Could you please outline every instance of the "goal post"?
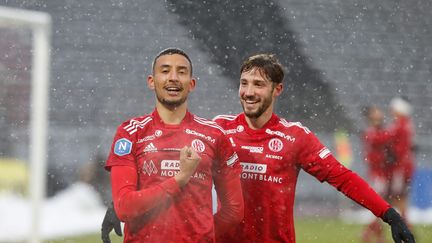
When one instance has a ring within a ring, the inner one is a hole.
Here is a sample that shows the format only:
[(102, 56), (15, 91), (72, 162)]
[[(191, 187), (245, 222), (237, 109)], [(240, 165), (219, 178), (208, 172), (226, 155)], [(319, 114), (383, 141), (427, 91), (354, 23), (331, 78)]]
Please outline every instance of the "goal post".
[(31, 231), (28, 236), (29, 242), (36, 243), (41, 242), (41, 230), (40, 232), (42, 205), (45, 196), (47, 153), (48, 106), (49, 100), (49, 81), (50, 59), (51, 16), (49, 14), (42, 12), (20, 9), (5, 7), (0, 6), (0, 26), (10, 28), (23, 27), (30, 28), (32, 35), (32, 61), (31, 82), (30, 115), (30, 150), (29, 154), (30, 170), (29, 190), (31, 197), (31, 212), (32, 217), (31, 222)]

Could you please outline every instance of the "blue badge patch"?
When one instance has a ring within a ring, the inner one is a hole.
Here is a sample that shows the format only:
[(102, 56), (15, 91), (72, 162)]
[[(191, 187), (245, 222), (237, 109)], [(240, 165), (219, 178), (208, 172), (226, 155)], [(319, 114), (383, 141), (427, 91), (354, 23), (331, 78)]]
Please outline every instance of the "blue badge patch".
[(124, 138), (120, 138), (122, 139), (117, 140), (114, 147), (114, 153), (117, 155), (121, 156), (125, 155), (130, 154), (132, 146), (132, 143), (128, 140)]

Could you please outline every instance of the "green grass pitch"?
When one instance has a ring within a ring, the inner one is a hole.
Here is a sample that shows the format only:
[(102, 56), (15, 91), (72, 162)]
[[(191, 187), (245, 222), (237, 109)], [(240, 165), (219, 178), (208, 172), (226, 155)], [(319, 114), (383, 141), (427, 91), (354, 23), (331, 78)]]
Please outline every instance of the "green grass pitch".
[[(315, 219), (310, 218), (306, 219), (296, 219), (296, 235), (297, 243), (337, 243), (341, 242), (346, 243), (361, 243), (360, 235), (365, 225), (355, 224), (347, 224), (335, 218), (321, 218)], [(90, 243), (101, 242), (99, 233), (94, 235), (78, 236), (77, 237), (61, 239), (45, 241), (45, 243)], [(414, 225), (414, 232), (417, 243), (425, 243), (432, 242), (432, 225)], [(123, 239), (112, 233), (111, 236), (112, 243), (121, 243)], [(390, 228), (386, 224), (385, 231), (387, 231), (387, 238), (389, 243), (392, 242), (390, 234)]]

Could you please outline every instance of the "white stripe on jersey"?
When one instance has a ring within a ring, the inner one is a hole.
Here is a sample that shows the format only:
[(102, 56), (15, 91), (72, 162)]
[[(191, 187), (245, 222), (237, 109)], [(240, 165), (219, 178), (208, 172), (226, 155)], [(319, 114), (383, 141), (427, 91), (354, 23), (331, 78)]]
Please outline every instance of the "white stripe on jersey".
[(237, 153), (234, 152), (231, 156), (226, 162), (227, 166), (232, 166), (237, 160), (238, 162), (238, 157)]
[(307, 135), (308, 133), (309, 135), (310, 131), (307, 127), (303, 126), (300, 122), (289, 122), (284, 119), (281, 118), (279, 122), (283, 125), (288, 128), (294, 126), (296, 126), (304, 130)]
[(152, 120), (152, 118), (150, 117), (146, 117), (141, 121), (133, 120), (135, 119), (130, 120), (130, 123), (126, 126), (123, 128), (131, 135), (137, 131), (139, 127), (140, 128), (144, 128), (146, 124)]
[(124, 127), (125, 130), (129, 130), (133, 128), (135, 125), (136, 124), (145, 122), (150, 119), (152, 118), (150, 117), (145, 117), (142, 121), (138, 121), (133, 119), (131, 119), (128, 125)]
[(318, 153), (318, 154), (321, 159), (325, 159), (331, 152), (325, 147), (321, 149)]
[(221, 127), (215, 122), (205, 119), (195, 116), (194, 115), (194, 120), (199, 123), (201, 124), (215, 128), (219, 130), (225, 134), (225, 130)]
[(213, 121), (217, 119), (229, 120), (230, 121), (235, 120), (237, 116), (233, 115), (218, 115), (216, 116), (212, 119)]

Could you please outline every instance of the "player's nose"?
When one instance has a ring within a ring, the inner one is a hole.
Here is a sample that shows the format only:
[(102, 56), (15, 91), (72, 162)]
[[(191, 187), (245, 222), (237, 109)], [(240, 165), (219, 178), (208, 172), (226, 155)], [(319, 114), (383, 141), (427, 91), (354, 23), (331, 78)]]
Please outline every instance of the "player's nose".
[(179, 80), (179, 76), (177, 72), (176, 71), (172, 71), (170, 72), (168, 77), (169, 81), (177, 81)]
[(252, 85), (246, 85), (248, 86), (244, 87), (244, 95), (247, 96), (253, 96), (254, 94), (254, 89)]

